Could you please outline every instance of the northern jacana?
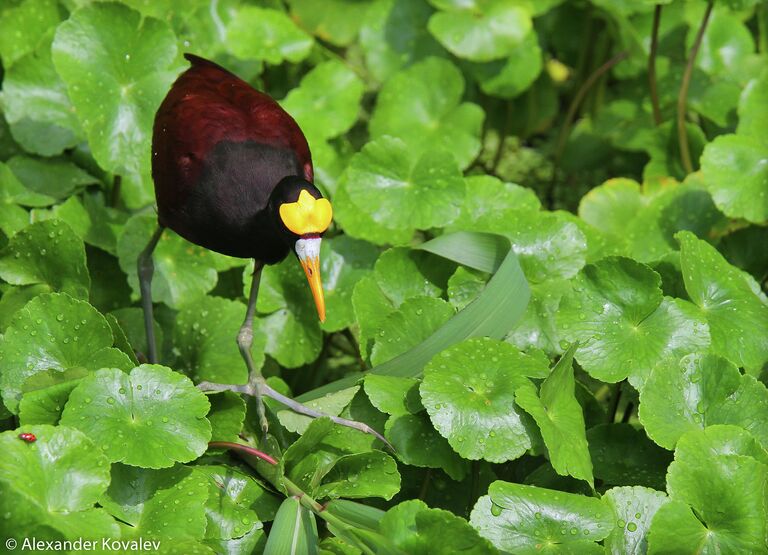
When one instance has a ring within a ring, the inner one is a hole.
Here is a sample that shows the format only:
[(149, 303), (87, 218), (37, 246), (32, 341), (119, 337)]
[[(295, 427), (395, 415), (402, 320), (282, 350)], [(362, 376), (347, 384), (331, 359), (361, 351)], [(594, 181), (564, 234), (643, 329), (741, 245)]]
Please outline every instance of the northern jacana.
[[(261, 394), (266, 393), (297, 411), (313, 416), (321, 415), (281, 395), (268, 387), (253, 364), (250, 355), (253, 333), (253, 320), (262, 265), (278, 263), (293, 251), (302, 265), (310, 286), (320, 320), (326, 317), (319, 262), (321, 237), (331, 223), (332, 207), (313, 183), (313, 168), (308, 143), (296, 122), (268, 95), (257, 90), (217, 64), (194, 55), (185, 54), (192, 65), (174, 83), (157, 112), (154, 124), (152, 150), (152, 174), (155, 186), (159, 226), (137, 262), (148, 343), (148, 359), (155, 363), (157, 356), (152, 321), (151, 281), (154, 268), (151, 255), (164, 229), (169, 228), (192, 243), (226, 255), (254, 259), (255, 265), (246, 316), (237, 337), (238, 346), (249, 370), (249, 383), (256, 391), (223, 385), (219, 388), (247, 392), (256, 395), (262, 428), (267, 428)], [(381, 437), (363, 424), (335, 417), (335, 421)]]

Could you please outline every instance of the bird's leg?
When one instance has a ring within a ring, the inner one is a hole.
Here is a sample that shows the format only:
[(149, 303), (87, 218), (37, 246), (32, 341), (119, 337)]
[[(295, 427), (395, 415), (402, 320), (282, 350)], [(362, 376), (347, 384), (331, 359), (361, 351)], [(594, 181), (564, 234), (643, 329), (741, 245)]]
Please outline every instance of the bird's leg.
[[(253, 321), (263, 263), (255, 261), (251, 287), (249, 295), (249, 299), (245, 319), (239, 331), (237, 338), (237, 343), (241, 354), (246, 364), (249, 375), (249, 382), (254, 380), (258, 384), (264, 383), (263, 379), (260, 373), (254, 366), (250, 350), (253, 342)], [(261, 388), (257, 386), (253, 389), (253, 394), (256, 400), (258, 416), (264, 437), (268, 430), (268, 422), (266, 416), (265, 408), (261, 392)]]
[(151, 293), (151, 284), (154, 271), (154, 265), (152, 255), (163, 232), (164, 226), (158, 226), (144, 250), (140, 254), (137, 261), (137, 270), (139, 281), (142, 306), (147, 340), (147, 358), (150, 363), (157, 363), (157, 351), (154, 331), (153, 308)]

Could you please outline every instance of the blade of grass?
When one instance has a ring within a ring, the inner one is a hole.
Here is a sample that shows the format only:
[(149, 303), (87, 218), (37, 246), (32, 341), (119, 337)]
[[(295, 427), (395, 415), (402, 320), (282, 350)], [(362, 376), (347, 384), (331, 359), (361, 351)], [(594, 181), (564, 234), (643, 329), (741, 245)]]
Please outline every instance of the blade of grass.
[[(487, 234), (461, 232), (442, 236), (419, 247), (459, 263), (467, 262), (471, 267), (488, 271), (492, 270), (502, 253), (506, 250), (506, 254), (486, 287), (476, 299), (453, 317), (423, 342), (404, 353), (370, 370), (374, 374), (407, 377), (417, 377), (429, 360), (438, 353), (459, 342), (472, 337), (489, 337), (501, 339), (515, 326), (525, 312), (530, 295), (530, 290), (516, 256), (504, 238), (495, 239)], [(365, 374), (357, 373), (305, 393), (296, 399), (301, 402), (305, 402), (355, 384)]]
[(685, 123), (687, 96), (693, 71), (694, 64), (704, 36), (714, 4), (711, 0), (707, 6), (696, 36), (695, 40), (690, 52), (683, 76), (682, 82), (677, 101), (677, 128), (680, 154), (682, 163), (685, 170), (686, 174), (693, 172), (693, 166), (690, 154), (687, 131)]

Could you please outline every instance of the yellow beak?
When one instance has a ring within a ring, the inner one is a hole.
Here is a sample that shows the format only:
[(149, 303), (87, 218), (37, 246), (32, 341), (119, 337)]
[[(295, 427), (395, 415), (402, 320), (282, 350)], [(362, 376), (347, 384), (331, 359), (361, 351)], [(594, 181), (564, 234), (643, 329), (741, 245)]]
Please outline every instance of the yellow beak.
[(320, 263), (320, 248), (321, 238), (315, 237), (302, 238), (297, 241), (295, 245), (295, 251), (307, 278), (315, 303), (320, 321), (325, 322), (325, 304), (321, 278)]
[(324, 296), (321, 277), (319, 256), (318, 258), (305, 259), (300, 261), (306, 275), (314, 300), (320, 321), (324, 322), (326, 317)]

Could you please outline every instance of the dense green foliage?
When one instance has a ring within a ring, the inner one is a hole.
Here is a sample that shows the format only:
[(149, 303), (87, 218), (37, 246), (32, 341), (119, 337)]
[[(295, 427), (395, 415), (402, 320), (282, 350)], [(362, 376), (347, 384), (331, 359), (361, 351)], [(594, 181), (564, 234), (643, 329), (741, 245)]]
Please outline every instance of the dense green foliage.
[[(77, 0), (5, 0), (0, 7), (0, 394), (0, 538), (161, 540), (160, 553), (387, 553), (768, 553), (768, 300), (768, 6), (756, 0), (633, 0), (125, 0), (118, 4)], [(185, 50), (215, 60), (278, 99), (304, 129), (313, 153), (317, 183), (334, 204), (335, 222), (322, 244), (322, 266), (329, 318), (321, 325), (300, 267), (292, 257), (263, 271), (252, 355), (271, 387), (327, 414), (366, 422), (395, 446), (323, 418), (311, 420), (268, 400), (271, 437), (261, 440), (254, 399), (231, 392), (207, 395), (194, 386), (202, 381), (243, 385), (248, 376), (234, 339), (245, 312), (251, 264), (199, 248), (167, 231), (155, 252), (154, 299), (162, 365), (148, 365), (135, 262), (156, 226), (149, 153), (154, 112), (176, 76), (186, 67)], [(209, 442), (237, 442), (269, 452), (279, 463), (274, 465)]]

